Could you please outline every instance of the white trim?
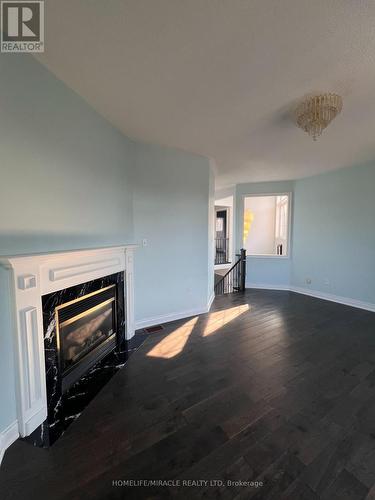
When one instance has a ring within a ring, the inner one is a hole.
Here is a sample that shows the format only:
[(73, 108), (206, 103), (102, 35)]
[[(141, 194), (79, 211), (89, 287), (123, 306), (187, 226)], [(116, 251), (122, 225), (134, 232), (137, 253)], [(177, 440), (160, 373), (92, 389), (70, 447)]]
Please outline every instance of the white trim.
[(4, 257), (0, 257), (0, 265), (10, 272), (10, 293), (12, 297), (12, 336), (14, 343), (17, 419), (19, 434), (23, 437), (30, 435), (47, 417), (47, 404), (44, 350), (44, 338), (41, 297), (46, 294), (119, 272), (125, 272), (126, 294), (126, 338), (129, 339), (134, 335), (133, 254), (136, 244), (119, 246), (62, 252)]
[(243, 237), (244, 216), (245, 208), (245, 197), (254, 197), (277, 196), (288, 196), (288, 227), (287, 250), (287, 254), (282, 256), (273, 254), (247, 254), (246, 257), (253, 258), (266, 258), (289, 259), (291, 256), (292, 232), (292, 227), (293, 195), (293, 191), (289, 191), (285, 192), (279, 192), (257, 193), (242, 194), (241, 197), (242, 203), (240, 216), (241, 240), (241, 248), (244, 248)]
[(232, 262), (228, 262), (230, 263), (222, 264), (218, 264), (214, 265), (214, 270), (230, 269), (232, 266), (233, 265)]
[(203, 308), (198, 308), (179, 312), (171, 313), (163, 315), (147, 318), (143, 320), (136, 321), (135, 326), (137, 330), (140, 329), (145, 328), (178, 320), (206, 313), (207, 311), (207, 307)]
[(262, 254), (248, 254), (245, 256), (249, 259), (275, 259), (290, 260), (290, 255), (282, 255)]
[(50, 281), (58, 281), (63, 279), (81, 275), (84, 273), (94, 271), (99, 271), (116, 266), (121, 265), (121, 259), (119, 258), (106, 259), (97, 261), (86, 264), (72, 265), (65, 267), (54, 269), (49, 270), (50, 277)]
[[(227, 225), (226, 238), (228, 238), (228, 256), (231, 263), (235, 258), (235, 254), (234, 249), (235, 245), (234, 236), (234, 224), (235, 222), (234, 217), (235, 213), (234, 206), (234, 193), (224, 198), (231, 198), (231, 205), (216, 205), (217, 201), (221, 200), (220, 198), (214, 200), (215, 212), (215, 226), (216, 226), (217, 210), (226, 210), (227, 214)], [(216, 227), (215, 228), (215, 239), (216, 237)]]
[[(269, 284), (261, 283), (246, 283), (246, 289), (257, 289), (281, 291), (291, 291), (295, 293), (306, 295), (324, 300), (326, 300), (353, 307), (375, 312), (375, 304), (365, 302), (354, 299), (338, 296), (331, 294), (316, 291), (288, 285)], [(209, 312), (210, 308), (215, 297), (213, 293), (205, 308), (199, 308), (152, 317), (142, 320), (136, 321), (135, 326), (136, 330), (149, 327), (191, 317)]]
[(202, 308), (198, 308), (177, 312), (167, 314), (153, 317), (147, 318), (143, 320), (139, 320), (135, 322), (135, 329), (137, 330), (174, 321), (191, 317), (207, 313), (210, 309), (215, 296), (214, 292), (210, 298), (206, 306)]
[(300, 287), (291, 286), (290, 291), (301, 294), (306, 295), (325, 300), (330, 301), (349, 306), (370, 311), (375, 313), (375, 304), (358, 300), (356, 299), (340, 296), (324, 292), (317, 291), (304, 288)]
[(134, 257), (132, 249), (125, 250), (125, 283), (126, 291), (125, 289), (126, 301), (126, 339), (129, 340), (133, 337), (135, 333), (134, 318), (135, 314), (134, 295)]
[(372, 312), (375, 312), (375, 304), (373, 303), (366, 302), (355, 299), (318, 291), (295, 286), (285, 285), (264, 284), (260, 283), (246, 283), (246, 288), (251, 289), (279, 290), (290, 291), (296, 293), (305, 295), (320, 299), (329, 301), (365, 310)]
[(8, 448), (17, 440), (19, 436), (18, 429), (18, 423), (19, 422), (15, 421), (11, 424), (0, 433), (0, 466), (4, 455), (4, 454), (7, 448)]
[(244, 288), (255, 289), (275, 290), (291, 291), (289, 285), (280, 285), (272, 284), (252, 283), (246, 283)]
[(215, 298), (215, 294), (213, 291), (212, 294), (209, 299), (208, 302), (207, 307), (207, 311), (205, 312), (209, 312), (209, 311)]

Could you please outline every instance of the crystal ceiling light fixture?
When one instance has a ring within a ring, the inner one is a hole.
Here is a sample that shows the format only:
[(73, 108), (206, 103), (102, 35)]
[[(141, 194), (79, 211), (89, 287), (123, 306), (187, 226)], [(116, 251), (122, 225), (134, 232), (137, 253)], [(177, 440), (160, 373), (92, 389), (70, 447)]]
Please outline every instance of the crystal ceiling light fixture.
[(322, 132), (341, 111), (343, 106), (341, 96), (334, 93), (323, 93), (316, 95), (312, 95), (305, 97), (303, 101), (298, 104), (295, 110), (295, 116), (296, 124), (313, 138), (315, 142)]

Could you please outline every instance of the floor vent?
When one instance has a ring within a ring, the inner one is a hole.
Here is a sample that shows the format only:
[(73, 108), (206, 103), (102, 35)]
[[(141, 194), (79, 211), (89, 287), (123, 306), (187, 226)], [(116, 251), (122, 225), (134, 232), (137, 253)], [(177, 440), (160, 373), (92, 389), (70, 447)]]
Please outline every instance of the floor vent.
[(163, 330), (163, 326), (161, 325), (157, 325), (155, 326), (149, 327), (144, 329), (145, 332), (151, 334), (151, 333), (155, 333), (160, 331)]

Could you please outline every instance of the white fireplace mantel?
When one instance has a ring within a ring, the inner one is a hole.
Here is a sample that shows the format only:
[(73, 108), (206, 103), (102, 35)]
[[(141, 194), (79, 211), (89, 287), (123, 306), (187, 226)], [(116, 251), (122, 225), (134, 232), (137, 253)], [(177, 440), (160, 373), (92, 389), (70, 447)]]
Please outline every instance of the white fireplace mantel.
[(126, 338), (130, 339), (134, 334), (134, 301), (133, 256), (136, 245), (121, 246), (43, 254), (7, 257), (0, 257), (0, 265), (8, 269), (11, 274), (12, 331), (14, 342), (17, 414), (19, 435), (23, 437), (30, 435), (47, 417), (47, 406), (44, 349), (44, 339), (41, 296), (119, 272), (125, 272), (126, 318)]

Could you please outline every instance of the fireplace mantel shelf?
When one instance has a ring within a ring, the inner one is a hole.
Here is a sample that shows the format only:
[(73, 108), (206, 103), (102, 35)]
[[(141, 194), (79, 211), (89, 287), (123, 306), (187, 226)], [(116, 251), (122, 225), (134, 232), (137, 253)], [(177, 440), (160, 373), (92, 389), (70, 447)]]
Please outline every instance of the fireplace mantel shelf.
[(103, 247), (79, 249), (60, 251), (43, 252), (27, 254), (19, 254), (8, 256), (0, 256), (0, 265), (8, 269), (12, 268), (21, 260), (30, 260), (42, 262), (52, 259), (60, 259), (65, 256), (67, 257), (74, 258), (79, 255), (85, 255), (89, 256), (94, 254), (120, 251), (124, 251), (127, 249), (136, 249), (140, 245), (134, 244), (127, 244), (125, 245), (120, 245)]
[(0, 265), (9, 271), (12, 312), (12, 323), (15, 359), (17, 416), (19, 435), (23, 437), (29, 436), (47, 417), (47, 399), (46, 392), (42, 305), (41, 296), (119, 272), (125, 272), (126, 294), (126, 338), (130, 339), (134, 334), (134, 285), (133, 256), (136, 245), (128, 245), (26, 255), (19, 255), (0, 258)]

